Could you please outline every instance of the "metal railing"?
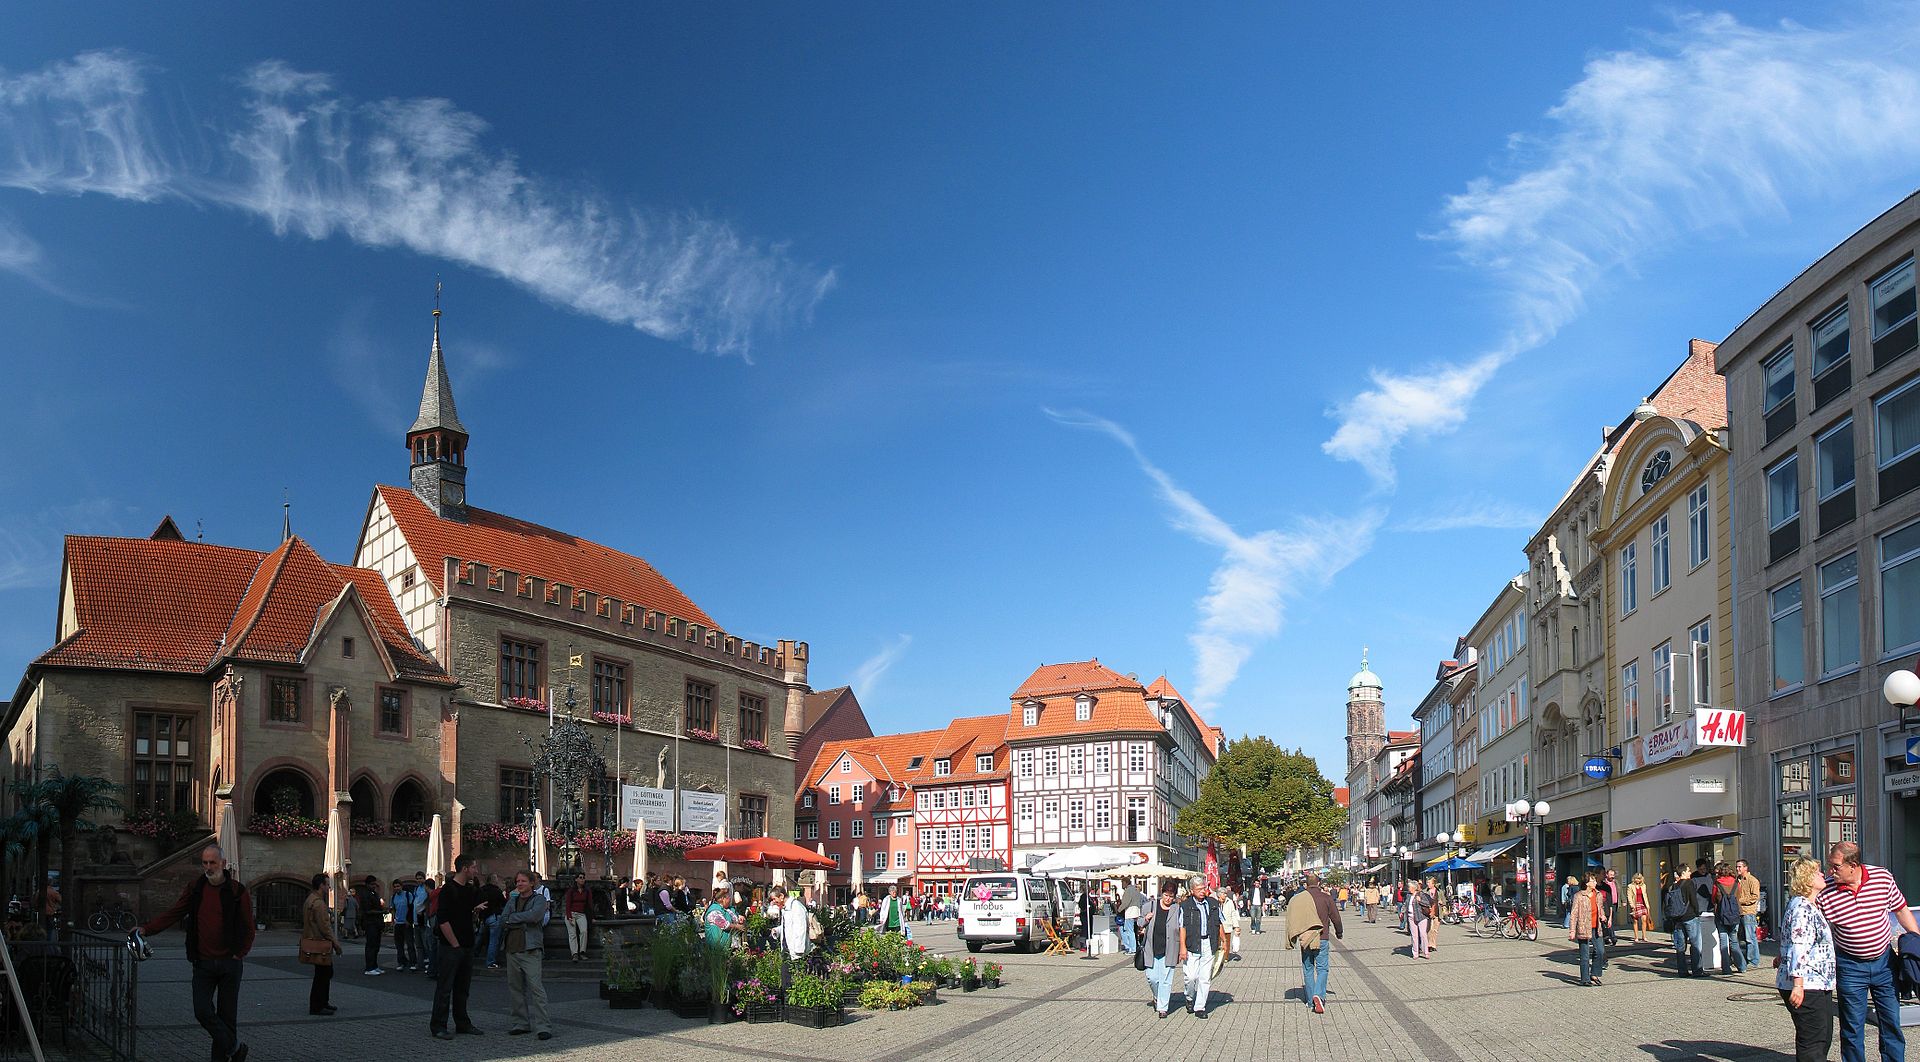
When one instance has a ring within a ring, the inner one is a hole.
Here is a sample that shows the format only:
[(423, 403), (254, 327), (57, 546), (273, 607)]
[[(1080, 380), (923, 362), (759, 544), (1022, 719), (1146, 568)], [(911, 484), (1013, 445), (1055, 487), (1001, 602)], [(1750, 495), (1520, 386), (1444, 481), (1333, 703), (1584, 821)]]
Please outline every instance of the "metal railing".
[(18, 940), (4, 942), (8, 953), (3, 972), (11, 982), (0, 995), (0, 1060), (35, 1059), (42, 1057), (75, 1059), (107, 1058), (120, 1062), (134, 1061), (137, 1024), (137, 970), (123, 938), (70, 930), (58, 941)]

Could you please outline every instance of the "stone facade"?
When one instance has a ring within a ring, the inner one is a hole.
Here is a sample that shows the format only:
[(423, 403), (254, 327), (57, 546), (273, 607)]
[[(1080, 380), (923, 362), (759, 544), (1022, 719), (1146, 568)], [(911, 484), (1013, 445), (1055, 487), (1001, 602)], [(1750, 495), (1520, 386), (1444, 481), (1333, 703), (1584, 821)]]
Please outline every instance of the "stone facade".
[(1920, 781), (1905, 757), (1914, 730), (1882, 696), (1882, 682), (1895, 669), (1912, 669), (1920, 641), (1913, 619), (1920, 597), (1908, 547), (1920, 509), (1920, 461), (1909, 451), (1919, 391), (1902, 391), (1920, 377), (1912, 267), (1920, 239), (1920, 194), (1895, 205), (1806, 269), (1744, 322), (1718, 348), (1730, 416), (1735, 625), (1740, 633), (1733, 669), (1737, 705), (1748, 713), (1748, 743), (1742, 754), (1739, 818), (1755, 873), (1780, 896), (1786, 855), (1824, 858), (1826, 843), (1854, 839), (1870, 861), (1890, 867), (1909, 891), (1920, 881)]

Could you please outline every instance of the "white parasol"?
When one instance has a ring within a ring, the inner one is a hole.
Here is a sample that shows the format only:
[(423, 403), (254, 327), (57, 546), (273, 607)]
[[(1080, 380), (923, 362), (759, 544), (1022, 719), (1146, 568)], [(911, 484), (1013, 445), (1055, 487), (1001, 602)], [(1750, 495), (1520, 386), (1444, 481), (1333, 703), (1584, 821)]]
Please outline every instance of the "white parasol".
[(327, 891), (329, 907), (333, 907), (337, 896), (337, 886), (339, 879), (345, 872), (343, 848), (344, 836), (340, 811), (337, 806), (330, 811), (323, 855), (323, 871), (328, 881)]
[(443, 836), (443, 826), (441, 814), (436, 813), (431, 818), (427, 848), (425, 871), (430, 881), (439, 881), (443, 879), (447, 869), (447, 851)]
[(853, 850), (851, 873), (851, 889), (857, 894), (864, 890), (864, 876), (862, 858), (862, 851), (860, 846), (855, 846)]
[[(242, 874), (242, 866), (239, 835), (232, 801), (226, 801), (221, 804), (217, 829), (217, 842), (227, 863), (226, 871), (239, 879)], [(67, 884), (62, 882), (63, 887)]]
[(644, 819), (637, 819), (634, 834), (634, 858), (632, 874), (632, 883), (635, 888), (640, 888), (646, 879), (647, 873), (646, 830)]
[(544, 820), (542, 810), (535, 808), (534, 818), (530, 833), (529, 845), (530, 849), (529, 867), (544, 881), (550, 876)]

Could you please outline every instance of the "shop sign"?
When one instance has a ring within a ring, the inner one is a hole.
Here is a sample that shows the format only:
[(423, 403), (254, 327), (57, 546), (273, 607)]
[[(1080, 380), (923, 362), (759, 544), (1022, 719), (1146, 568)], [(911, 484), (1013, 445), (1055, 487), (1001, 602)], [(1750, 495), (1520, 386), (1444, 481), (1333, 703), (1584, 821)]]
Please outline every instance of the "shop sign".
[(1905, 742), (1905, 763), (1910, 766), (1920, 766), (1920, 737), (1906, 737)]
[(1884, 791), (1891, 792), (1920, 789), (1920, 770), (1888, 773), (1883, 780)]
[(622, 802), (621, 829), (635, 829), (638, 822), (644, 820), (652, 829), (670, 831), (675, 829), (674, 809), (672, 791), (662, 788), (636, 786), (623, 784), (621, 788)]
[(1689, 754), (1696, 749), (1697, 720), (1681, 719), (1668, 724), (1626, 744), (1623, 749), (1623, 773), (1629, 773), (1638, 769)]
[(1746, 713), (1738, 710), (1719, 708), (1700, 708), (1695, 711), (1696, 734), (1695, 741), (1699, 747), (1742, 747), (1746, 745)]
[(1583, 766), (1583, 771), (1588, 777), (1599, 780), (1603, 780), (1609, 777), (1612, 772), (1611, 762), (1608, 758), (1601, 756), (1587, 758)]
[(1696, 794), (1724, 794), (1727, 790), (1727, 778), (1718, 776), (1692, 776), (1689, 778), (1690, 790)]

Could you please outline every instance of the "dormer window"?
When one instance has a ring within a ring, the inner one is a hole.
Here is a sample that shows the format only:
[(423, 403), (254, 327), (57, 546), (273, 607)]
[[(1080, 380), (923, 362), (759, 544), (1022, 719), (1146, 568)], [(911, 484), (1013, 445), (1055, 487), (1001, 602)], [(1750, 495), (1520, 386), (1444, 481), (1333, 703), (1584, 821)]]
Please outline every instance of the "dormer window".
[(934, 770), (936, 777), (943, 777), (950, 776), (952, 772), (951, 760), (946, 758), (935, 759)]
[(976, 772), (984, 774), (993, 772), (993, 758), (991, 754), (981, 754), (976, 756)]
[(1023, 706), (1023, 726), (1032, 727), (1037, 725), (1039, 710), (1039, 701), (1026, 701)]
[(814, 795), (810, 790), (802, 794), (802, 805), (803, 809), (810, 809), (814, 808)]
[(1090, 721), (1092, 708), (1095, 700), (1091, 695), (1081, 694), (1075, 698), (1075, 717), (1077, 721)]
[(913, 771), (920, 769), (924, 761), (924, 757), (920, 756), (913, 756), (908, 763), (908, 770)]

